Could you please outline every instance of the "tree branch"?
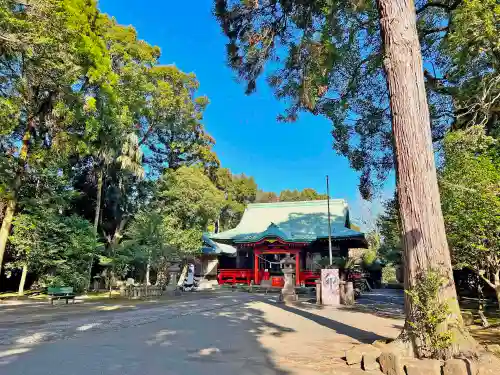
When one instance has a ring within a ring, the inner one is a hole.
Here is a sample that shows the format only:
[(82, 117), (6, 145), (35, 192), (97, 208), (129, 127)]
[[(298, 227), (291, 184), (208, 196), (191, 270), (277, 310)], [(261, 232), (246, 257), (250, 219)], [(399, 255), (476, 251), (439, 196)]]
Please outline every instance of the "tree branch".
[(463, 0), (457, 0), (450, 4), (445, 4), (440, 2), (430, 1), (428, 2), (420, 8), (415, 11), (417, 15), (432, 7), (439, 8), (443, 9), (449, 12), (455, 9), (459, 6), (462, 1)]
[(421, 33), (424, 37), (425, 36), (435, 33), (444, 32), (449, 30), (449, 26), (442, 26), (444, 27), (433, 28), (425, 30), (422, 30)]
[(495, 290), (495, 284), (493, 283), (488, 279), (484, 276), (484, 271), (480, 271), (476, 269), (471, 267), (466, 267), (468, 268), (474, 272), (482, 279), (488, 284), (486, 285), (488, 285)]

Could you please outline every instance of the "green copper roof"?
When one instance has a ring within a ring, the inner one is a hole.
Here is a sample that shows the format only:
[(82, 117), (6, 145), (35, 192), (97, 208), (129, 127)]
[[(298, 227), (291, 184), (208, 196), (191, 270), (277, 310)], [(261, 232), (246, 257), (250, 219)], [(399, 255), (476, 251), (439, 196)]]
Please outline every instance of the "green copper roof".
[[(328, 208), (327, 199), (317, 201), (289, 202), (249, 204), (245, 211), (241, 220), (236, 228), (209, 236), (214, 240), (228, 240), (235, 243), (257, 242), (265, 238), (280, 238), (289, 242), (311, 242), (317, 239), (328, 237)], [(338, 239), (356, 237), (364, 237), (363, 233), (347, 228), (346, 224), (348, 217), (348, 207), (346, 201), (342, 199), (332, 199), (330, 203), (332, 234), (332, 239)]]

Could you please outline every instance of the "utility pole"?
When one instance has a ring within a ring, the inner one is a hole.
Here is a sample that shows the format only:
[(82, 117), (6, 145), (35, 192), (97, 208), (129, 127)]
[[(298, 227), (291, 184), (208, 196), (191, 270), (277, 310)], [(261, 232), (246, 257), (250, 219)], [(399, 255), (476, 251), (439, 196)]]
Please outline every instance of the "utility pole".
[(329, 177), (327, 174), (326, 178), (327, 196), (328, 217), (328, 236), (329, 256), (329, 261), (330, 267), (333, 263), (332, 249), (331, 234), (331, 223), (330, 204), (329, 183)]

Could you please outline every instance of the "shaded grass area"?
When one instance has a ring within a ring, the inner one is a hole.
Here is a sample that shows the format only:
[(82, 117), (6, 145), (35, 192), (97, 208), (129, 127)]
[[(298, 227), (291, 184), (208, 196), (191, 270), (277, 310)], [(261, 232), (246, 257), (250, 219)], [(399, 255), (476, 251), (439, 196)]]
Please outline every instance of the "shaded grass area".
[[(40, 290), (30, 290), (25, 292), (23, 296), (19, 296), (17, 292), (12, 292), (0, 293), (0, 300), (44, 300), (48, 299), (48, 295), (44, 291)], [(91, 301), (102, 300), (120, 298), (120, 292), (116, 290), (112, 290), (111, 297), (109, 291), (88, 292), (88, 293), (76, 296), (80, 297), (86, 300), (93, 300)]]
[(43, 290), (26, 290), (22, 296), (19, 295), (18, 292), (8, 292), (0, 293), (0, 300), (7, 300), (12, 299), (16, 300), (21, 299), (43, 299), (47, 298), (47, 296), (44, 292)]
[[(472, 336), (481, 344), (486, 346), (491, 345), (500, 345), (500, 312), (497, 308), (492, 306), (485, 309), (484, 314), (490, 326), (486, 328), (482, 326), (482, 322), (478, 312), (477, 307), (468, 304), (462, 307), (462, 312), (464, 312), (472, 314), (474, 321), (474, 325), (470, 326), (469, 330)], [(494, 353), (500, 356), (500, 353)]]
[(116, 298), (120, 298), (120, 292), (116, 290), (112, 290), (114, 291), (111, 291), (111, 297), (109, 291), (105, 291), (89, 292), (82, 296), (83, 298), (84, 296), (86, 300), (96, 300), (103, 299)]

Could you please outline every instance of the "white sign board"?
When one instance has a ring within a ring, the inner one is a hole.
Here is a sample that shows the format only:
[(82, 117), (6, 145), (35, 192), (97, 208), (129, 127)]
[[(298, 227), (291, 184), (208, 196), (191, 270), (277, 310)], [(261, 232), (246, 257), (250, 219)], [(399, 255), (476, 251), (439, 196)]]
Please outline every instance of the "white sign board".
[(321, 269), (321, 299), (323, 305), (331, 305), (335, 306), (340, 305), (340, 290), (339, 269)]

